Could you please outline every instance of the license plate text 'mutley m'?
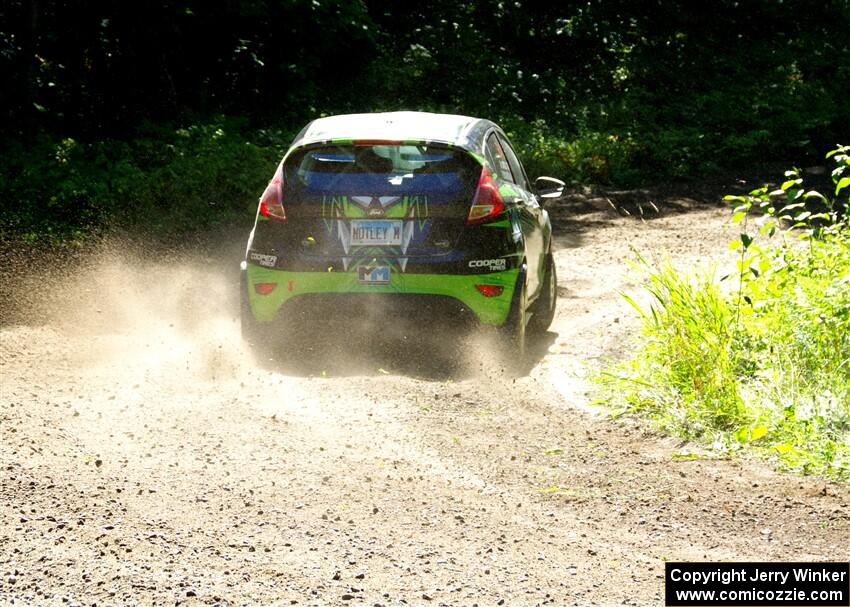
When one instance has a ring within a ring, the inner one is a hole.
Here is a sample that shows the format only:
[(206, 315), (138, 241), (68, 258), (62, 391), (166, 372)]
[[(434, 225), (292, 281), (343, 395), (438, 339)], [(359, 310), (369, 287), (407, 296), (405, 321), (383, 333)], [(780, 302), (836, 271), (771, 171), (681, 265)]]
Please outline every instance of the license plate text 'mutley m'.
[(387, 245), (396, 246), (401, 244), (402, 230), (402, 222), (389, 220), (352, 220), (351, 225), (351, 245)]

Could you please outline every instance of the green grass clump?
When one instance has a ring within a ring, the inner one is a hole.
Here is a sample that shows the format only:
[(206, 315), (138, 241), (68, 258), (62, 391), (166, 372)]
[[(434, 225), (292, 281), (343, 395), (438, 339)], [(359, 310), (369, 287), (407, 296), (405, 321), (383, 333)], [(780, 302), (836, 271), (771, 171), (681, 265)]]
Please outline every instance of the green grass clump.
[[(675, 430), (691, 437), (701, 436), (715, 429), (728, 430), (737, 427), (746, 420), (746, 412), (735, 379), (736, 365), (734, 342), (734, 310), (709, 273), (695, 277), (679, 273), (668, 261), (661, 264), (653, 271), (647, 271), (645, 286), (651, 298), (649, 305), (642, 306), (625, 296), (642, 316), (644, 337), (639, 353), (623, 366), (620, 373), (607, 376), (629, 388), (621, 393), (622, 401), (632, 410), (644, 411), (653, 415), (669, 430)], [(641, 258), (641, 264), (649, 270), (649, 263)]]
[[(740, 252), (736, 273), (717, 280), (715, 272), (692, 277), (675, 269), (668, 261), (654, 266), (641, 259), (649, 303), (642, 305), (627, 297), (643, 318), (643, 336), (635, 356), (602, 374), (600, 378), (612, 403), (625, 410), (650, 416), (667, 431), (733, 451), (748, 447), (776, 458), (782, 465), (807, 473), (821, 473), (850, 481), (850, 223), (847, 218), (849, 148), (838, 149), (834, 197), (804, 190), (798, 174), (791, 170), (781, 188), (772, 192), (760, 188), (746, 197), (727, 197), (738, 204), (733, 218), (744, 228), (732, 247)], [(750, 229), (754, 223), (759, 228), (754, 235)]]

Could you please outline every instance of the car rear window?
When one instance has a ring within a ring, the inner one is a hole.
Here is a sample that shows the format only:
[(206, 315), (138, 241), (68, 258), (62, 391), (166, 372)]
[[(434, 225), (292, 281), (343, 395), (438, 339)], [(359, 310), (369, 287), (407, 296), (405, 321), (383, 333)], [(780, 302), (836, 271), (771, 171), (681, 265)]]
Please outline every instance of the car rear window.
[(442, 146), (426, 145), (381, 145), (346, 145), (315, 147), (295, 152), (285, 163), (285, 188), (291, 192), (313, 194), (398, 194), (440, 192), (465, 192), (477, 182), (480, 166), (463, 150)]

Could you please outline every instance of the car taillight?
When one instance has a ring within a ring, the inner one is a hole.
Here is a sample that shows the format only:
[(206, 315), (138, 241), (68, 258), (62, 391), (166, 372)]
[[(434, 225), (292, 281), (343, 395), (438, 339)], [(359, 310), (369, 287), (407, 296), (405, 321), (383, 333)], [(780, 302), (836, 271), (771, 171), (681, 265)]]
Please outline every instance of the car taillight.
[(485, 222), (493, 219), (503, 211), (505, 207), (503, 199), (498, 189), (498, 185), (487, 167), (483, 167), (481, 173), (479, 183), (467, 219), (467, 224), (473, 224)]
[(272, 220), (279, 221), (285, 221), (287, 219), (282, 199), (282, 162), (278, 167), (271, 181), (263, 193), (260, 199), (260, 206), (259, 210), (260, 214)]
[(271, 293), (275, 289), (277, 285), (276, 283), (258, 283), (254, 285), (255, 292), (260, 295), (267, 295)]
[(502, 294), (505, 288), (502, 286), (483, 284), (476, 284), (475, 287), (480, 293), (486, 297), (496, 297)]

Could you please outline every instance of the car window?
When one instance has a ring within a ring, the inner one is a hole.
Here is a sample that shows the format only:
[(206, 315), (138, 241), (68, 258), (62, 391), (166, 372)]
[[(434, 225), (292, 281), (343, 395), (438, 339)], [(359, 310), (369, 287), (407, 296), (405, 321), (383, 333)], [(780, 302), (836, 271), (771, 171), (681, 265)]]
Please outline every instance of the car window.
[(386, 144), (364, 145), (346, 145), (342, 144), (308, 148), (296, 151), (284, 163), (284, 181), (285, 195), (338, 195), (370, 193), (376, 195), (433, 194), (464, 198), (469, 190), (477, 185), (481, 167), (464, 151), (441, 145), (394, 145)]
[(491, 133), (487, 139), (486, 152), (489, 162), (497, 173), (497, 177), (516, 183), (516, 180), (511, 170), (510, 164), (504, 150), (495, 133)]
[(512, 172), (515, 178), (514, 181), (523, 188), (529, 190), (526, 176), (519, 160), (509, 142), (500, 134), (499, 139), (506, 156)]

